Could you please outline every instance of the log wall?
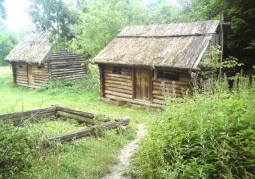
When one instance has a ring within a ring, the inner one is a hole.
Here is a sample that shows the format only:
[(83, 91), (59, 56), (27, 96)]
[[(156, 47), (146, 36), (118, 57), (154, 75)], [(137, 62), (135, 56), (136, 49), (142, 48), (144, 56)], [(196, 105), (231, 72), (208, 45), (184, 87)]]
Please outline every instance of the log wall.
[(42, 65), (33, 64), (32, 67), (33, 84), (33, 87), (37, 88), (41, 86), (40, 85), (44, 84), (48, 82), (48, 79), (46, 77), (47, 72), (45, 67), (46, 66)]
[(70, 52), (64, 51), (59, 51), (61, 52), (53, 53), (49, 58), (49, 59), (45, 65), (46, 66), (47, 66), (48, 73), (49, 75), (48, 76), (49, 80), (57, 79), (61, 79), (61, 78), (73, 80), (80, 79), (84, 77), (88, 70), (87, 65), (83, 65), (85, 59), (80, 55), (74, 54)]
[(113, 74), (113, 67), (111, 66), (103, 66), (105, 67), (100, 67), (100, 75), (101, 79), (100, 82), (103, 83), (103, 87), (101, 84), (101, 92), (102, 92), (101, 96), (110, 97), (108, 98), (115, 97), (119, 97), (127, 99), (133, 99), (133, 81), (134, 75), (133, 77), (134, 69), (126, 67), (121, 67), (121, 74)]
[(165, 104), (165, 101), (166, 97), (176, 96), (177, 97), (183, 97), (187, 90), (192, 91), (190, 84), (191, 80), (191, 77), (188, 70), (170, 69), (158, 69), (161, 70), (165, 70), (177, 73), (179, 73), (179, 80), (172, 80), (161, 78), (154, 77), (154, 80), (152, 80), (152, 89), (153, 87), (152, 94), (152, 102), (156, 104)]
[(27, 65), (26, 63), (18, 62), (14, 62), (12, 63), (13, 73), (13, 79), (14, 83), (20, 85), (24, 86), (28, 86), (28, 72)]
[(139, 72), (138, 67), (119, 67), (121, 70), (121, 74), (114, 74), (113, 72), (114, 66), (103, 65), (99, 65), (100, 75), (100, 93), (101, 97), (109, 98), (109, 99), (126, 101), (128, 102), (154, 106), (152, 105), (154, 104), (158, 107), (157, 105), (164, 105), (166, 97), (174, 94), (175, 96), (179, 97), (183, 97), (186, 93), (187, 90), (192, 91), (190, 84), (191, 80), (191, 76), (190, 75), (189, 70), (172, 69), (167, 68), (163, 68), (157, 69), (162, 70), (170, 71), (175, 73), (179, 73), (179, 80), (175, 80), (177, 81), (161, 78), (157, 78), (157, 70), (155, 71), (153, 79), (148, 81), (148, 87), (149, 95), (150, 99), (148, 101), (142, 100), (143, 102), (142, 104), (140, 98), (138, 100), (136, 94), (137, 82), (135, 78)]

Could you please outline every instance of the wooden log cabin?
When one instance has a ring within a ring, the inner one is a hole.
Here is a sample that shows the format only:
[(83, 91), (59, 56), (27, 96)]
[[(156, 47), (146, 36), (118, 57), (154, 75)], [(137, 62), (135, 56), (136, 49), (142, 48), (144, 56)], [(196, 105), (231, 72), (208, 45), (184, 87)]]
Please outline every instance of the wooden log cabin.
[(209, 20), (211, 21), (184, 23), (176, 23), (164, 25), (135, 26), (131, 27), (126, 27), (93, 59), (94, 63), (98, 64), (100, 72), (100, 94), (102, 98), (108, 98), (114, 100), (120, 100), (141, 105), (146, 105), (154, 107), (163, 107), (165, 103), (165, 98), (166, 94), (174, 94), (181, 97), (186, 90), (192, 90), (190, 85), (191, 77), (191, 72), (203, 71), (199, 63), (205, 59), (210, 47), (219, 44), (220, 40), (219, 20)]
[(84, 64), (85, 59), (80, 55), (67, 51), (63, 51), (53, 52), (52, 48), (53, 44), (49, 42), (48, 38), (49, 32), (38, 32), (36, 33), (32, 33), (23, 38), (6, 57), (5, 60), (10, 62), (12, 67), (13, 75), (13, 80), (15, 84), (29, 87), (33, 88), (37, 88), (41, 85), (47, 83), (51, 80), (58, 79), (65, 79), (72, 80), (81, 79), (87, 72), (87, 65)]

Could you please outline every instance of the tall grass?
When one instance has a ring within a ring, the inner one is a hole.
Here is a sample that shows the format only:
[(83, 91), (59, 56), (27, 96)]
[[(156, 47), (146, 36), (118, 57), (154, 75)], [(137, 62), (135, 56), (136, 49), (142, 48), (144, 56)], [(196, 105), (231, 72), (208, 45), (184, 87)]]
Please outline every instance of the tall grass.
[(161, 120), (153, 128), (151, 133), (143, 141), (139, 152), (135, 159), (137, 167), (137, 174), (138, 178), (167, 178), (171, 179), (192, 178), (203, 178), (232, 179), (241, 178), (250, 179), (255, 177), (255, 152), (254, 148), (255, 144), (255, 123), (254, 119), (255, 113), (255, 99), (254, 95), (255, 89), (254, 82), (254, 78), (238, 75), (233, 78), (235, 84), (231, 90), (228, 87), (226, 79), (216, 81), (210, 86), (203, 85), (202, 94), (196, 94), (192, 97), (186, 97), (183, 99), (172, 99), (170, 100)]
[[(119, 150), (130, 140), (134, 138), (136, 131), (136, 123), (143, 123), (150, 125), (155, 123), (159, 117), (160, 113), (148, 109), (140, 108), (134, 108), (127, 106), (117, 106), (114, 104), (101, 102), (99, 96), (99, 91), (97, 87), (98, 83), (98, 72), (96, 67), (91, 67), (91, 73), (82, 80), (74, 83), (67, 81), (55, 81), (42, 87), (41, 89), (35, 90), (13, 84), (12, 79), (12, 73), (10, 67), (0, 68), (0, 114), (25, 110), (29, 110), (42, 107), (48, 107), (53, 104), (59, 104), (86, 111), (104, 115), (114, 118), (120, 118), (124, 116), (129, 116), (131, 120), (130, 127), (128, 130), (118, 135), (116, 130), (105, 131), (103, 136), (96, 138), (93, 137), (62, 144), (56, 144), (55, 147), (48, 150), (42, 149), (39, 144), (33, 154), (29, 159), (28, 168), (24, 168), (25, 171), (16, 172), (7, 178), (34, 178), (50, 179), (55, 178), (78, 178), (87, 179), (99, 178), (104, 174), (108, 172), (113, 164), (117, 162), (117, 155)], [(40, 134), (47, 128), (47, 130), (55, 130), (64, 131), (71, 126), (65, 126), (54, 123), (54, 128), (44, 125), (40, 127), (40, 125), (36, 126), (37, 130), (42, 131)], [(30, 131), (28, 135), (23, 134), (28, 137), (32, 137), (39, 132), (34, 132), (35, 125), (29, 125), (27, 130)]]

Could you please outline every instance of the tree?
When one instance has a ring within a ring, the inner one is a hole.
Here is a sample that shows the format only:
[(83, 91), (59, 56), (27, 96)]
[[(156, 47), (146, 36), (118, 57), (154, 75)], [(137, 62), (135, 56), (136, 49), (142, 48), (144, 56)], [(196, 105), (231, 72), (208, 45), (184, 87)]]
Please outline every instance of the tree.
[(4, 4), (5, 0), (0, 0), (0, 19), (3, 18), (1, 19), (6, 19), (6, 10), (3, 4)]
[(255, 5), (255, 1), (253, 0), (239, 1), (241, 0), (178, 0), (182, 7), (181, 10), (184, 15), (180, 17), (184, 21), (211, 20), (209, 19), (219, 19), (219, 16), (223, 14), (225, 18), (225, 22), (230, 22), (230, 30), (226, 26), (224, 27), (225, 35), (225, 41), (233, 53), (233, 55), (239, 58), (241, 63), (242, 61), (247, 68), (248, 68), (255, 64)]
[(30, 0), (31, 4), (29, 7), (29, 14), (32, 21), (36, 26), (37, 30), (44, 30), (42, 31), (48, 30), (51, 32), (52, 36), (52, 40), (56, 38), (66, 38), (70, 36), (71, 30), (70, 26), (78, 21), (78, 17), (75, 15), (74, 11), (67, 7), (67, 5), (61, 0)]

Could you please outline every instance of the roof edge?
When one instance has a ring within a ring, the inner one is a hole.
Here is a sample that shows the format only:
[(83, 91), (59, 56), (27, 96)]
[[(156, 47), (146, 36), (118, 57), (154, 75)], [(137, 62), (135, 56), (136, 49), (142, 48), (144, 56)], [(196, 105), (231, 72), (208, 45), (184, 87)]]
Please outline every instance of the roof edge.
[(119, 63), (113, 62), (105, 62), (99, 61), (95, 61), (91, 63), (96, 64), (100, 64), (115, 65), (131, 66), (132, 66), (150, 67), (150, 68), (154, 69), (156, 67), (167, 68), (165, 67), (170, 68), (178, 69), (189, 70), (201, 70), (201, 68), (194, 68), (180, 67), (176, 67), (164, 65), (155, 65), (147, 64), (149, 65), (144, 64), (130, 63), (125, 63), (117, 62)]

